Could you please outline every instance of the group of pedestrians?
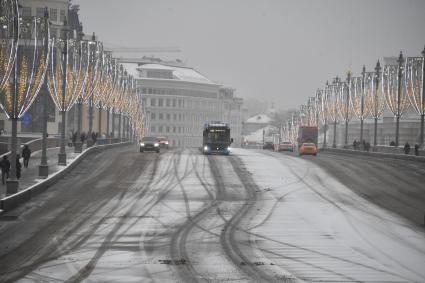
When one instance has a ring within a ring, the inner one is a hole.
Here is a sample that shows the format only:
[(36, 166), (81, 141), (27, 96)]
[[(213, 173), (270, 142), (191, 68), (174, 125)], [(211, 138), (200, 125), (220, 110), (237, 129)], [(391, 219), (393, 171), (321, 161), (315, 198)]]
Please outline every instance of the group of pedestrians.
[[(4, 155), (1, 161), (0, 162), (0, 167), (2, 175), (2, 183), (4, 186), (6, 181), (9, 177), (9, 174), (11, 165), (7, 155)], [(28, 168), (30, 156), (31, 156), (31, 151), (28, 145), (24, 145), (24, 147), (22, 151), (22, 156), (25, 169), (26, 168)], [(20, 162), (20, 156), (18, 153), (16, 156), (16, 178), (20, 180), (22, 166)]]
[[(70, 138), (72, 143), (72, 147), (73, 145), (74, 147), (77, 140), (78, 134), (77, 132), (72, 132), (71, 130), (70, 134)], [(80, 137), (79, 137), (82, 144), (87, 140), (89, 133), (86, 134), (84, 131), (80, 134)], [(98, 137), (98, 133), (96, 132), (92, 132), (91, 134), (92, 140), (95, 145), (96, 142)]]
[(356, 150), (360, 149), (361, 144), (362, 146), (364, 151), (368, 151), (370, 150), (370, 146), (371, 146), (369, 142), (366, 142), (364, 139), (362, 142), (355, 140), (353, 142), (353, 149)]
[[(410, 152), (411, 147), (409, 143), (407, 142), (406, 142), (403, 149), (405, 154), (409, 154)], [(414, 153), (417, 157), (419, 154), (419, 145), (417, 144), (415, 144), (414, 149)]]

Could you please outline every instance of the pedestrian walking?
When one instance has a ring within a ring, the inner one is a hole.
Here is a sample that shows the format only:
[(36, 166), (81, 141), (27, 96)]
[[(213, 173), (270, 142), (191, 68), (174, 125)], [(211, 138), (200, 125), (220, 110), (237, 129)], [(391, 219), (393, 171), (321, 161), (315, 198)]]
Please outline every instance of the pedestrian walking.
[(72, 146), (76, 146), (75, 145), (77, 138), (77, 132), (73, 132), (75, 133), (72, 133)]
[(20, 156), (18, 153), (16, 156), (16, 178), (19, 179), (20, 179), (21, 175), (21, 170), (22, 166), (20, 162)]
[(404, 150), (405, 154), (409, 154), (410, 150), (410, 145), (407, 141), (404, 146)]
[(418, 156), (419, 156), (419, 145), (417, 144), (415, 144), (414, 149), (415, 155)]
[(0, 162), (0, 166), (2, 174), (2, 183), (4, 186), (6, 180), (9, 178), (10, 162), (8, 159), (8, 158), (5, 154)]
[(84, 132), (82, 132), (80, 136), (81, 143), (84, 144), (84, 142), (86, 138), (86, 133)]
[(369, 142), (366, 142), (365, 149), (368, 153), (370, 149), (370, 145), (371, 146)]
[(355, 139), (353, 142), (353, 149), (356, 150), (357, 148), (357, 142)]
[(24, 145), (24, 147), (22, 151), (22, 154), (24, 166), (26, 168), (28, 168), (29, 160), (31, 155), (31, 151), (29, 147), (27, 146), (29, 145)]

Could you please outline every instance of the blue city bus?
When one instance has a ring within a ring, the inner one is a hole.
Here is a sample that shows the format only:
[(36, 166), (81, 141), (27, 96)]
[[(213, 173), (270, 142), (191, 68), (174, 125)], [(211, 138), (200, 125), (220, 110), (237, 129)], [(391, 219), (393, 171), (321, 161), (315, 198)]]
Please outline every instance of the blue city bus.
[(202, 148), (203, 154), (219, 154), (230, 155), (230, 146), (233, 140), (230, 136), (230, 128), (227, 123), (219, 122), (204, 123), (203, 138), (203, 144)]

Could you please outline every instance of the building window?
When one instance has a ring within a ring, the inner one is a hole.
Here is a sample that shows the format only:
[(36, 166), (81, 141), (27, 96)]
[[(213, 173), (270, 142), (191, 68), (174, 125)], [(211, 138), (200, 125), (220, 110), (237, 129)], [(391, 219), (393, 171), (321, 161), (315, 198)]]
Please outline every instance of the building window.
[(57, 9), (50, 8), (50, 12), (49, 17), (51, 21), (57, 21), (57, 15), (58, 17), (57, 13)]
[(159, 126), (158, 128), (158, 132), (161, 133), (163, 132), (163, 126)]
[(159, 115), (159, 120), (163, 120), (163, 113), (159, 113), (159, 114), (158, 117)]
[(22, 7), (22, 17), (31, 17), (31, 7)]
[(155, 98), (151, 98), (151, 106), (154, 107), (156, 106), (156, 99)]
[(60, 21), (63, 22), (64, 22), (66, 14), (66, 11), (61, 9), (60, 12)]
[(164, 99), (160, 98), (158, 100), (158, 105), (159, 107), (163, 107), (163, 100)]
[(176, 133), (176, 126), (173, 126), (173, 133)]
[(170, 120), (171, 116), (168, 112), (166, 115), (166, 119), (169, 120)]
[(173, 120), (176, 121), (177, 119), (177, 114), (173, 114)]
[(51, 28), (50, 30), (50, 34), (51, 38), (55, 38), (56, 40), (57, 36), (57, 29), (55, 28)]
[(180, 98), (178, 101), (178, 107), (181, 108), (182, 106), (182, 101)]
[(37, 7), (36, 10), (36, 17), (43, 18), (44, 16), (44, 8)]
[(172, 106), (175, 107), (176, 107), (176, 103), (177, 105), (176, 100), (177, 99), (173, 99)]
[(156, 117), (155, 113), (151, 113), (151, 120), (155, 120), (156, 118)]
[(156, 130), (155, 126), (151, 126), (151, 131), (153, 134)]
[(166, 99), (166, 107), (170, 107), (171, 105), (171, 103), (170, 99)]
[(170, 127), (168, 125), (166, 128), (166, 133), (169, 133), (170, 131)]

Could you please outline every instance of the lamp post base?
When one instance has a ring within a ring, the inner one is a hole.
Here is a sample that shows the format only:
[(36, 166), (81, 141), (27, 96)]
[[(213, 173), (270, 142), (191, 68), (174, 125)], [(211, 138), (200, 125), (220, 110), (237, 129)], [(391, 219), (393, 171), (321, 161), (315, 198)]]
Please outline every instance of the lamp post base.
[(74, 147), (74, 153), (81, 153), (82, 151), (82, 147), (84, 145), (80, 142), (75, 142)]
[(58, 156), (58, 165), (61, 165), (66, 166), (67, 164), (67, 162), (66, 153), (59, 153)]
[(44, 179), (48, 177), (49, 167), (48, 165), (39, 165), (39, 177)]
[(18, 191), (19, 185), (19, 181), (17, 180), (7, 180), (6, 183), (6, 193), (7, 195), (11, 195), (17, 193)]

